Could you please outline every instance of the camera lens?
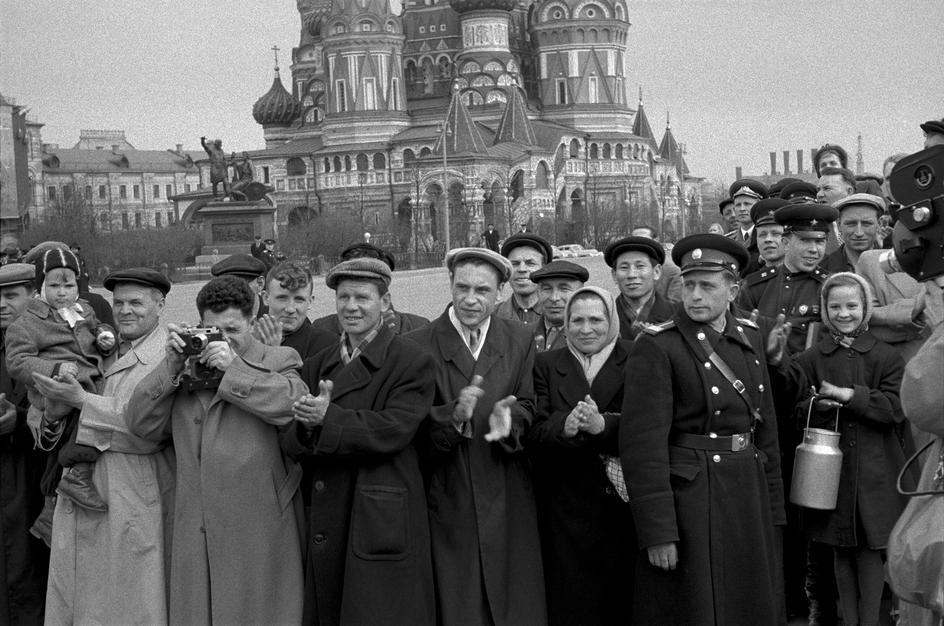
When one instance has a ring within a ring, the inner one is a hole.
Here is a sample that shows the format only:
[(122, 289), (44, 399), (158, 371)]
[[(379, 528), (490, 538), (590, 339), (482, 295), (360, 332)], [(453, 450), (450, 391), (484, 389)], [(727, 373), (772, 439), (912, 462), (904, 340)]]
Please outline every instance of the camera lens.
[(204, 334), (197, 334), (192, 337), (192, 344), (195, 349), (199, 349), (201, 350), (205, 348), (208, 342), (208, 337)]
[(914, 177), (916, 184), (919, 189), (926, 190), (930, 188), (934, 182), (935, 178), (934, 170), (928, 164), (922, 164), (915, 170)]

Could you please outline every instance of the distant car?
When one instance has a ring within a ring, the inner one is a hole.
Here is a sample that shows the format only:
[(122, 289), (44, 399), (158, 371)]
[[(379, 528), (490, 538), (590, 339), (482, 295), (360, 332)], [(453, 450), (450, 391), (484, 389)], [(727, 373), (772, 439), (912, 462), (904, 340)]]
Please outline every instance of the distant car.
[(558, 247), (563, 255), (569, 253), (571, 256), (563, 256), (560, 258), (572, 258), (591, 257), (602, 256), (603, 253), (593, 248), (585, 248), (579, 244), (565, 244)]
[(575, 254), (569, 250), (562, 250), (559, 246), (552, 246), (553, 259), (558, 259), (575, 258)]

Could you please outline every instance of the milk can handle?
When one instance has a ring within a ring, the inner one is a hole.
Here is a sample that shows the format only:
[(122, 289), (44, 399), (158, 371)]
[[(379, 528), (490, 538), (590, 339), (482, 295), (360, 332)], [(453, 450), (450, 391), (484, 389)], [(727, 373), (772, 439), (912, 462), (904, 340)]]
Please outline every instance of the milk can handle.
[[(811, 386), (812, 395), (809, 402), (806, 421), (806, 430), (808, 430), (810, 426), (810, 419), (812, 411), (812, 407), (816, 399), (817, 395), (815, 386)], [(839, 408), (841, 407), (836, 407), (836, 418), (834, 431), (838, 432), (839, 426)]]

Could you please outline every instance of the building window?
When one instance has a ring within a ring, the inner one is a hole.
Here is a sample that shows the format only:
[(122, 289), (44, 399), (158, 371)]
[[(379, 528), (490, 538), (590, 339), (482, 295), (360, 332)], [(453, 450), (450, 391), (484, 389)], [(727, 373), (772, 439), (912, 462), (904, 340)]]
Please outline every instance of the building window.
[(440, 26), (440, 30), (441, 32), (445, 32), (446, 30), (446, 24), (441, 24)]
[(399, 93), (399, 82), (397, 78), (393, 78), (391, 84), (390, 110), (400, 110)]
[(51, 186), (47, 187), (47, 198), (50, 200), (56, 200), (57, 196), (57, 190), (55, 186)]
[(135, 228), (141, 228), (142, 226), (142, 213), (140, 212), (135, 212)]
[(155, 200), (160, 199), (160, 185), (153, 185), (153, 197)]
[(276, 187), (278, 191), (284, 191), (285, 189), (285, 183), (284, 179), (280, 179), (276, 181)]
[(567, 104), (567, 88), (566, 79), (562, 78), (558, 78), (556, 81), (557, 104), (562, 105)]
[(169, 185), (165, 185), (165, 198), (169, 199), (173, 194), (173, 189), (172, 185), (168, 184)]
[(133, 198), (136, 199), (140, 199), (140, 186), (136, 184), (132, 187)]
[(433, 24), (434, 25), (430, 25), (429, 29), (430, 33), (433, 33), (437, 31), (437, 26)]
[(425, 26), (419, 26), (419, 33), (421, 34), (425, 34)]
[(336, 80), (336, 107), (338, 112), (344, 112), (347, 110), (346, 95), (346, 83), (342, 80)]
[(294, 179), (288, 179), (288, 190), (292, 191), (296, 189), (296, 180)]
[(92, 200), (92, 186), (90, 185), (86, 185), (85, 190), (85, 200), (90, 201)]
[(599, 103), (598, 84), (598, 78), (595, 76), (590, 76), (588, 80), (588, 95), (589, 103), (594, 104)]
[(185, 183), (184, 187), (185, 193), (189, 193), (191, 190), (191, 184), (187, 183)]
[(128, 230), (129, 228), (129, 217), (128, 212), (123, 212), (122, 215), (122, 226), (124, 230)]
[(107, 193), (106, 186), (104, 185), (99, 185), (98, 188), (98, 197), (103, 200), (106, 199)]
[(288, 176), (304, 176), (307, 172), (307, 167), (305, 161), (298, 157), (291, 157), (286, 162), (286, 171)]
[(375, 79), (371, 77), (364, 79), (363, 90), (364, 88), (364, 110), (372, 110), (376, 109), (376, 104)]
[(262, 167), (263, 179), (263, 183), (265, 184), (269, 184), (270, 182), (270, 167), (268, 166), (264, 166)]
[(120, 185), (119, 188), (119, 198), (123, 200), (128, 198), (127, 197), (127, 185)]
[(159, 212), (155, 212), (154, 216), (155, 218), (155, 225), (158, 229), (162, 227), (162, 216)]
[(174, 219), (174, 213), (171, 211), (167, 211), (166, 215), (167, 217), (167, 222), (168, 226), (173, 224), (175, 220)]

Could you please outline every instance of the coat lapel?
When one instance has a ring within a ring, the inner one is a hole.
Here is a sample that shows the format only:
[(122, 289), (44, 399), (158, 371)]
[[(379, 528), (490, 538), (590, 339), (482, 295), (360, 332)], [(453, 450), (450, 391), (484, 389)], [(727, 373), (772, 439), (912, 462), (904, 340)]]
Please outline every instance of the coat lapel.
[[(474, 362), (473, 372), (480, 375), (484, 378), (491, 369), (503, 358), (505, 346), (507, 346), (509, 342), (503, 327), (498, 323), (498, 319), (493, 316), (490, 325), (485, 341), (479, 354), (478, 360)], [(469, 356), (471, 361), (471, 355), (466, 348), (466, 352)]]
[(619, 339), (613, 351), (595, 378), (591, 390), (591, 396), (601, 411), (611, 403), (616, 395), (621, 392), (625, 381), (624, 368), (628, 352)]
[(389, 345), (394, 336), (393, 331), (388, 327), (384, 326), (379, 333), (360, 356), (346, 365), (341, 364), (339, 349), (333, 350), (332, 355), (325, 362), (321, 372), (334, 373), (332, 380), (334, 387), (332, 393), (332, 401), (352, 392), (362, 389), (370, 383), (373, 371), (378, 370), (385, 359)]
[[(476, 367), (476, 363), (468, 349), (449, 319), (448, 312), (445, 312), (436, 323), (437, 327), (435, 333), (436, 341), (445, 362), (451, 362), (467, 381), (471, 381)], [(481, 353), (484, 353), (492, 334), (491, 329), (486, 339), (486, 343)]]
[(591, 391), (587, 383), (584, 373), (577, 360), (572, 353), (568, 350), (561, 353), (556, 362), (556, 370), (559, 376), (557, 392), (567, 406), (574, 407)]

